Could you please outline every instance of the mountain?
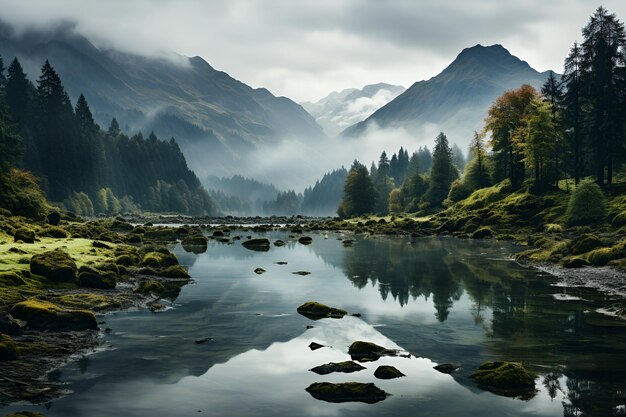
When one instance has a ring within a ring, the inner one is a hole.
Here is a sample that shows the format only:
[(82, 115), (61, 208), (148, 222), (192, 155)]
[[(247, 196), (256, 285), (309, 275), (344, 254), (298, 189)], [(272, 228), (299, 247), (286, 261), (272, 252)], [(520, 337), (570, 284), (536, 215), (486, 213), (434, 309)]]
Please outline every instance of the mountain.
[(348, 127), (365, 119), (378, 109), (386, 104), (405, 91), (405, 87), (383, 83), (368, 85), (359, 90), (354, 88), (342, 90), (341, 92), (333, 92), (315, 103), (307, 102), (301, 104), (316, 120), (323, 128), (326, 134), (330, 137), (335, 137), (342, 131)]
[(550, 72), (541, 73), (531, 68), (529, 64), (512, 55), (501, 45), (484, 46), (477, 45), (463, 50), (450, 65), (439, 74), (431, 79), (414, 83), (411, 87), (363, 121), (348, 128), (341, 133), (345, 137), (357, 137), (363, 135), (370, 127), (389, 128), (403, 128), (418, 135), (425, 130), (430, 130), (429, 134), (444, 131), (452, 141), (464, 146), (469, 143), (473, 131), (481, 129), (489, 107), (497, 97), (507, 90), (516, 88), (523, 84), (529, 84), (537, 88), (543, 84)]
[(39, 77), (42, 64), (47, 58), (60, 75), (73, 102), (83, 93), (91, 106), (96, 120), (106, 128), (114, 116), (124, 130), (130, 132), (142, 131), (147, 134), (153, 129), (161, 138), (175, 136), (195, 169), (205, 175), (210, 161), (211, 173), (218, 173), (220, 168), (227, 167), (246, 151), (278, 142), (282, 138), (302, 138), (310, 141), (325, 138), (322, 129), (301, 106), (287, 98), (274, 96), (264, 88), (253, 88), (214, 68), (199, 56), (190, 58), (172, 54), (169, 58), (152, 58), (97, 47), (67, 26), (45, 32), (32, 32), (16, 35), (9, 26), (0, 24), (0, 53), (7, 65), (16, 55), (32, 81)]

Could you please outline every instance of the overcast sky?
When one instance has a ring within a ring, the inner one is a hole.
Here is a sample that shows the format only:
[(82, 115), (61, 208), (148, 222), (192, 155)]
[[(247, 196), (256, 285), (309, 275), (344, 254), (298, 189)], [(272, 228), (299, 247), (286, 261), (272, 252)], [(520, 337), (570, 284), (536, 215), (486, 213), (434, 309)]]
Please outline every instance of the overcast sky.
[[(297, 101), (316, 100), (335, 90), (380, 82), (410, 86), (413, 82), (432, 77), (446, 67), (463, 48), (479, 43), (485, 45), (499, 43), (540, 71), (551, 69), (560, 71), (563, 59), (574, 40), (580, 38), (580, 30), (599, 3), (588, 0), (282, 0), (106, 0), (0, 0), (1, 18), (21, 27), (46, 26), (65, 20), (75, 22), (77, 31), (97, 44), (145, 54), (160, 54), (171, 51), (190, 56), (200, 55), (213, 66), (254, 87), (266, 87), (275, 94), (289, 97)], [(602, 4), (622, 20), (626, 19), (626, 0), (605, 0)]]

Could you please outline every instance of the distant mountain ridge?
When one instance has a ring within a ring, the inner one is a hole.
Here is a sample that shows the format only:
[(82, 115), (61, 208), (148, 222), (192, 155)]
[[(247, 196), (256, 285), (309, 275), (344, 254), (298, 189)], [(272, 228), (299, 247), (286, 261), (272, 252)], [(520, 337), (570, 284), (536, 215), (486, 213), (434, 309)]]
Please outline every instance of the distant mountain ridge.
[(365, 119), (378, 109), (405, 91), (405, 87), (383, 83), (378, 83), (365, 86), (361, 89), (352, 88), (343, 90), (339, 92), (334, 92), (314, 103), (308, 102), (300, 103), (316, 120), (323, 128), (326, 134), (330, 137), (335, 137), (346, 128)]
[(526, 62), (514, 56), (500, 44), (490, 46), (477, 45), (463, 50), (449, 66), (436, 76), (427, 80), (417, 82), (393, 100), (379, 109), (364, 121), (357, 123), (342, 132), (343, 137), (357, 137), (364, 134), (370, 128), (405, 128), (409, 131), (415, 131), (426, 126), (436, 125), (438, 130), (442, 130), (455, 142), (465, 146), (472, 137), (472, 131), (481, 129), (489, 107), (497, 97), (507, 90), (516, 88), (523, 84), (529, 84), (539, 89), (548, 76), (549, 71), (541, 73), (535, 70)]
[(208, 149), (212, 154), (221, 155), (212, 163), (223, 164), (224, 156), (228, 162), (239, 153), (289, 137), (304, 137), (308, 140), (325, 138), (322, 129), (301, 106), (287, 98), (274, 96), (267, 89), (251, 87), (214, 68), (200, 57), (174, 56), (175, 60), (158, 59), (98, 48), (68, 27), (62, 27), (54, 31), (26, 33), (16, 36), (6, 24), (0, 24), (0, 53), (7, 65), (16, 55), (33, 81), (39, 77), (41, 65), (47, 58), (60, 75), (73, 102), (83, 93), (89, 102), (97, 121), (106, 128), (112, 117), (116, 117), (124, 129), (131, 132), (142, 130), (146, 133), (153, 129), (161, 137), (175, 136), (186, 153)]

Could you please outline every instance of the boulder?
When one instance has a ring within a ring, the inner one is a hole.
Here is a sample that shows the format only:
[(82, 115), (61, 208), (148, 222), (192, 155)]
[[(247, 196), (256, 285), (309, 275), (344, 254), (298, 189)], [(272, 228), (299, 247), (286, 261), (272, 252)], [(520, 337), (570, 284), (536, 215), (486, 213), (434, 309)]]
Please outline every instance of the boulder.
[(350, 346), (348, 352), (353, 360), (356, 360), (362, 362), (370, 361), (374, 361), (378, 360), (381, 356), (396, 356), (397, 354), (396, 350), (387, 349), (374, 343), (362, 341), (354, 341)]
[(30, 263), (30, 273), (43, 276), (48, 279), (55, 282), (72, 282), (76, 280), (77, 276), (77, 268), (75, 263), (69, 254), (60, 249), (46, 252), (32, 256)]
[(439, 372), (446, 374), (451, 374), (456, 371), (459, 367), (458, 365), (450, 364), (440, 364), (435, 366), (432, 368), (436, 370)]
[(165, 253), (159, 252), (153, 251), (155, 252), (149, 252), (145, 254), (142, 260), (142, 265), (145, 266), (155, 268), (162, 267), (166, 267), (179, 264), (175, 255), (171, 253)]
[(187, 279), (191, 278), (187, 271), (183, 266), (179, 265), (172, 265), (165, 268), (156, 274), (161, 277), (172, 278), (178, 278)]
[(269, 251), (270, 247), (270, 242), (268, 239), (264, 238), (258, 238), (256, 239), (252, 239), (242, 242), (242, 245), (247, 249), (255, 251), (265, 251), (263, 252)]
[(60, 224), (61, 218), (61, 214), (57, 211), (53, 211), (47, 215), (46, 219), (49, 225), (57, 226)]
[(285, 242), (281, 240), (276, 240), (274, 243), (275, 246), (280, 247), (284, 246), (285, 244)]
[(26, 321), (27, 326), (36, 330), (67, 331), (97, 330), (97, 325), (96, 318), (92, 312), (84, 310), (66, 310), (56, 305), (49, 302), (36, 299), (30, 299), (16, 304), (12, 307), (10, 312), (13, 317)]
[(148, 295), (153, 294), (159, 295), (165, 292), (166, 290), (165, 286), (160, 282), (152, 280), (145, 280), (147, 281), (142, 281), (139, 285), (135, 290), (135, 292)]
[(297, 272), (293, 272), (291, 273), (295, 275), (306, 276), (311, 274), (311, 272), (305, 271), (295, 271)]
[(303, 304), (297, 308), (297, 312), (302, 315), (310, 319), (315, 320), (326, 318), (341, 318), (347, 314), (345, 310), (332, 307), (316, 302), (311, 301)]
[(526, 369), (522, 363), (517, 362), (495, 361), (496, 362), (489, 361), (482, 364), (478, 370), (470, 376), (477, 382), (480, 387), (493, 391), (506, 394), (511, 393), (513, 394), (523, 392), (533, 391), (535, 387), (536, 374)]
[(360, 371), (366, 368), (359, 364), (355, 362), (351, 361), (346, 361), (342, 362), (332, 362), (315, 367), (309, 370), (319, 375), (324, 375), (329, 374), (334, 372), (349, 373)]
[(15, 271), (0, 271), (0, 287), (10, 287), (26, 285), (22, 275)]
[(396, 368), (392, 366), (386, 365), (382, 365), (377, 368), (374, 373), (374, 376), (379, 379), (393, 379), (406, 376)]
[(578, 255), (589, 252), (602, 246), (603, 246), (602, 241), (596, 236), (592, 234), (585, 234), (578, 237), (571, 242), (569, 246), (570, 252), (573, 255)]
[(313, 240), (311, 237), (307, 236), (303, 236), (298, 239), (298, 242), (302, 244), (307, 245), (311, 244)]
[(260, 275), (261, 274), (265, 273), (267, 271), (262, 268), (256, 268), (254, 271), (255, 273)]
[(80, 287), (88, 288), (103, 289), (115, 289), (117, 281), (116, 274), (110, 271), (105, 271), (103, 272), (80, 272), (78, 279)]
[(208, 238), (202, 235), (190, 235), (181, 241), (181, 245), (185, 251), (193, 253), (197, 253), (197, 254), (206, 252), (208, 245)]
[(320, 382), (311, 384), (306, 390), (310, 395), (317, 399), (333, 403), (354, 402), (360, 402), (372, 404), (386, 399), (387, 393), (377, 387), (372, 383), (359, 383), (355, 382), (339, 383)]
[(22, 241), (22, 242), (31, 244), (35, 242), (35, 233), (31, 230), (29, 230), (24, 228), (20, 228), (15, 231), (14, 236), (14, 240), (15, 242)]

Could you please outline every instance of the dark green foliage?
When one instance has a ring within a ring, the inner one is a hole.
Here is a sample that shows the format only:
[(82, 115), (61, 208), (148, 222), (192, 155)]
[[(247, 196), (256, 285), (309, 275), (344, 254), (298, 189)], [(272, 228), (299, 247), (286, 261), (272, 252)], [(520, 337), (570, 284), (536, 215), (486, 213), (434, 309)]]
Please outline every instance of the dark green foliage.
[(607, 213), (605, 197), (598, 185), (592, 182), (587, 181), (580, 184), (571, 195), (567, 209), (566, 217), (568, 225), (586, 225), (592, 223), (598, 223), (606, 220)]
[(284, 192), (279, 192), (275, 200), (264, 203), (263, 208), (264, 213), (274, 215), (294, 215), (300, 213), (300, 204), (302, 196), (297, 194), (292, 190)]
[(371, 213), (374, 207), (376, 195), (372, 181), (366, 167), (357, 161), (354, 161), (346, 179), (343, 198), (338, 210), (339, 217), (348, 217)]
[(447, 197), (449, 192), (451, 183), (458, 178), (458, 171), (452, 162), (451, 153), (447, 138), (443, 132), (437, 135), (435, 147), (433, 154), (433, 164), (431, 169), (430, 182), (429, 187), (424, 198), (432, 207), (439, 207)]
[(13, 169), (4, 174), (0, 174), (0, 206), (14, 214), (36, 219), (43, 219), (47, 210), (45, 198), (33, 175), (27, 172), (15, 169)]
[(303, 195), (302, 208), (301, 210), (303, 214), (312, 215), (330, 215), (334, 214), (341, 200), (343, 193), (343, 189), (348, 172), (344, 167), (325, 174), (321, 180), (316, 182), (315, 186), (305, 189)]
[(391, 191), (394, 187), (394, 180), (391, 176), (390, 162), (385, 151), (383, 151), (380, 157), (376, 173), (372, 178), (373, 183), (376, 195), (374, 203), (374, 211), (379, 214), (386, 214), (388, 210), (388, 198)]

